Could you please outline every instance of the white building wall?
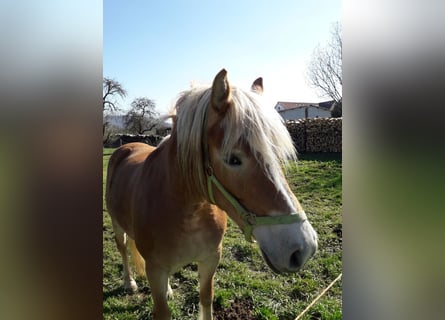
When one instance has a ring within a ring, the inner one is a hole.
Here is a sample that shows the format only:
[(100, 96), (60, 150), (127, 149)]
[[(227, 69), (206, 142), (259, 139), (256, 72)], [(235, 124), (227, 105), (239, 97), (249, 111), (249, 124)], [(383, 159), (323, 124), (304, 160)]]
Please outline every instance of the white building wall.
[(314, 108), (309, 108), (308, 111), (308, 118), (317, 118), (315, 117), (322, 118), (331, 117), (331, 115), (330, 111), (322, 110), (324, 109)]
[[(305, 109), (307, 108), (296, 108), (294, 109), (281, 111), (280, 113), (281, 117), (285, 120), (293, 120), (302, 119), (306, 118), (305, 113)], [(331, 115), (330, 111), (324, 110), (319, 108), (309, 107), (308, 108), (308, 118), (317, 118), (315, 117), (322, 118), (331, 117)]]

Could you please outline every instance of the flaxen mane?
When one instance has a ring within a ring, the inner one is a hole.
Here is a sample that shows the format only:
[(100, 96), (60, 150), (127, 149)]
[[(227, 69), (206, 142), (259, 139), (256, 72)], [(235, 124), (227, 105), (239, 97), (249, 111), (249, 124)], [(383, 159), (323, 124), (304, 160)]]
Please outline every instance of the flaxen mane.
[[(296, 155), (292, 140), (278, 113), (273, 108), (262, 105), (260, 98), (256, 93), (245, 91), (235, 87), (231, 87), (231, 94), (235, 107), (229, 108), (222, 123), (223, 131), (231, 133), (224, 136), (222, 143), (222, 153), (227, 157), (238, 143), (246, 143), (249, 147), (270, 178), (278, 186), (282, 184), (277, 181), (281, 179), (281, 165), (288, 160), (296, 159)], [(204, 119), (211, 97), (211, 88), (200, 88), (192, 89), (181, 94), (175, 106), (176, 119), (172, 134), (176, 136), (178, 152), (178, 157), (184, 176), (189, 177), (190, 186), (198, 187), (206, 195), (206, 188), (205, 175), (203, 167), (203, 153), (202, 146)]]

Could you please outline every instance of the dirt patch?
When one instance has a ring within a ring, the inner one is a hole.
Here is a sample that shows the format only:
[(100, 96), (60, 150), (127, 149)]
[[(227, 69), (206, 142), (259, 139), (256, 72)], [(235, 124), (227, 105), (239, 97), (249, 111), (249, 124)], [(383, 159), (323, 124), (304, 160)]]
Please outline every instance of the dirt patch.
[(225, 308), (218, 304), (214, 304), (214, 320), (236, 320), (240, 319), (251, 320), (255, 320), (257, 319), (253, 314), (252, 309), (253, 311), (253, 302), (251, 299), (247, 298), (242, 299), (236, 298), (232, 304), (229, 307)]

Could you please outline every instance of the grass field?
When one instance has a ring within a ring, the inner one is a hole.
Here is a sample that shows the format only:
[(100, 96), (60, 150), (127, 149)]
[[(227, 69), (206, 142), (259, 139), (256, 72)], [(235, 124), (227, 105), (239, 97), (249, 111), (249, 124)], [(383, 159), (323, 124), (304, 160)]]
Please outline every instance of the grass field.
[[(289, 184), (300, 201), (319, 236), (319, 250), (299, 274), (282, 276), (274, 274), (263, 261), (257, 245), (246, 242), (238, 227), (230, 221), (224, 241), (222, 258), (215, 276), (215, 288), (214, 311), (215, 319), (275, 319), (292, 320), (333, 280), (342, 272), (342, 220), (341, 216), (342, 198), (342, 164), (340, 155), (300, 155), (297, 165), (291, 167), (286, 174)], [(151, 319), (152, 303), (149, 286), (146, 279), (136, 279), (140, 288), (138, 293), (131, 295), (126, 294), (122, 288), (122, 269), (121, 260), (114, 242), (110, 218), (104, 205), (103, 230), (103, 319)], [(199, 305), (197, 271), (196, 264), (190, 264), (169, 278), (175, 297), (169, 303), (174, 319), (196, 319)], [(341, 281), (338, 281), (306, 314), (302, 319), (342, 319), (342, 296)], [(106, 176), (106, 165), (113, 149), (104, 149), (103, 161), (104, 167), (104, 184)]]

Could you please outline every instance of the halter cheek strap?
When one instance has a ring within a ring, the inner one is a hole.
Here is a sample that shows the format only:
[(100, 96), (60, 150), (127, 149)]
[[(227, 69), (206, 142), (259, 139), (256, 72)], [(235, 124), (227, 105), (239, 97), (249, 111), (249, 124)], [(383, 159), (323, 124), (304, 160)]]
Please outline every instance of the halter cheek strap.
[(204, 124), (203, 128), (204, 132), (203, 137), (203, 146), (205, 167), (205, 171), (207, 175), (207, 182), (208, 196), (211, 203), (216, 204), (213, 192), (213, 185), (215, 185), (229, 203), (232, 205), (239, 216), (244, 223), (244, 228), (243, 230), (246, 240), (250, 242), (254, 242), (253, 235), (253, 229), (258, 226), (263, 225), (269, 225), (290, 224), (299, 222), (303, 222), (307, 218), (303, 218), (296, 214), (292, 214), (288, 215), (259, 217), (244, 208), (241, 204), (219, 181), (214, 174), (210, 161), (208, 146), (206, 138), (207, 110), (204, 117)]

